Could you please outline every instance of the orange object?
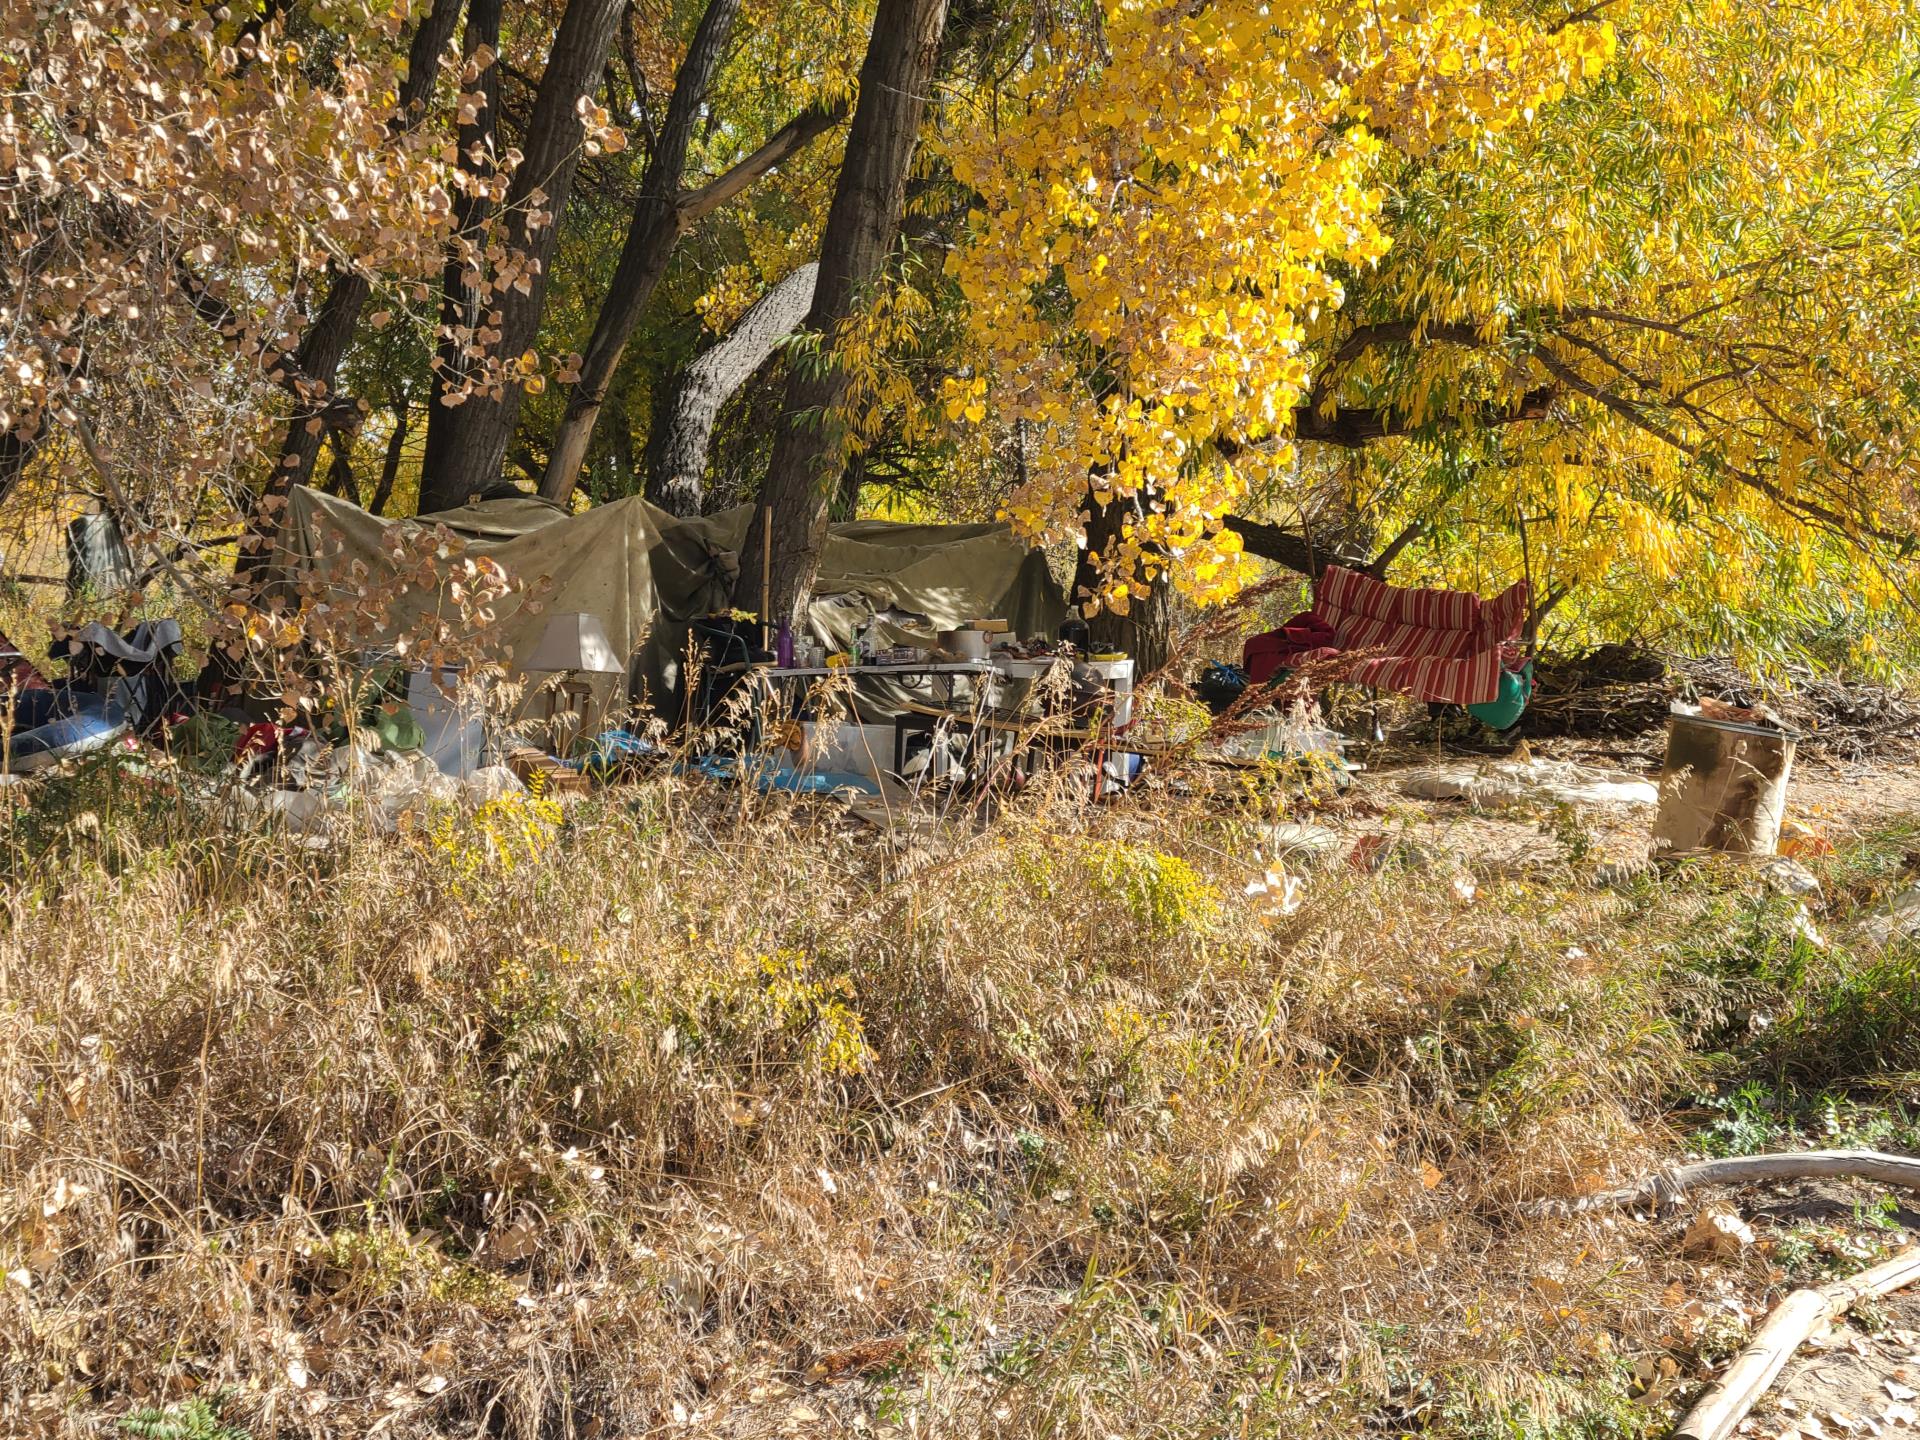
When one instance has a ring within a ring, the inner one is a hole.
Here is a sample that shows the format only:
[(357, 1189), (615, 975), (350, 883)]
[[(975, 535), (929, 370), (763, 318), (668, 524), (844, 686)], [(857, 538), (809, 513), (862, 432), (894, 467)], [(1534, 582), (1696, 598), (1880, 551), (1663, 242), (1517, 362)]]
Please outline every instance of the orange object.
[(1815, 829), (1799, 819), (1791, 817), (1783, 821), (1777, 852), (1784, 856), (1800, 859), (1829, 855), (1835, 851), (1834, 843), (1821, 831)]

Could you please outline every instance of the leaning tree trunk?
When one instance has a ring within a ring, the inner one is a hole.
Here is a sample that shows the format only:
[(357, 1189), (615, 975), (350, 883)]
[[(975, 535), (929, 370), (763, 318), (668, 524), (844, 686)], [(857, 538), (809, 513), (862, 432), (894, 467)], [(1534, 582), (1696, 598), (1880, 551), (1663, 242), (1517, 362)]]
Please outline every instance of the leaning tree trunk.
[(564, 501), (573, 489), (596, 422), (624, 350), (683, 233), (677, 205), (687, 152), (713, 77), (724, 54), (741, 0), (709, 0), (678, 70), (664, 120), (650, 155), (623, 247), (556, 437), (541, 492), (549, 500)]
[(859, 97), (841, 170), (823, 234), (819, 274), (807, 325), (821, 343), (818, 359), (790, 366), (785, 407), (766, 479), (742, 551), (735, 606), (759, 609), (763, 551), (770, 554), (770, 615), (797, 624), (815, 578), (825, 540), (829, 507), (839, 476), (840, 439), (832, 419), (845, 399), (848, 380), (833, 356), (836, 329), (855, 312), (863, 291), (880, 279), (899, 224), (908, 173), (925, 110), (946, 17), (946, 0), (880, 0), (859, 82)]
[(797, 268), (770, 289), (736, 323), (720, 342), (699, 355), (676, 378), (649, 436), (647, 459), (647, 494), (650, 501), (684, 518), (701, 514), (708, 449), (719, 412), (807, 316), (816, 286), (819, 265), (810, 262)]
[(574, 487), (599, 414), (628, 343), (681, 238), (706, 215), (731, 201), (762, 175), (838, 123), (845, 110), (841, 105), (817, 106), (801, 113), (717, 180), (695, 190), (681, 191), (677, 187), (697, 109), (725, 39), (717, 25), (731, 23), (734, 0), (713, 0), (678, 75), (660, 142), (650, 163), (610, 290), (597, 320), (540, 488), (544, 498), (564, 503)]
[(378, 481), (368, 507), (370, 513), (384, 518), (402, 461), (411, 421), (411, 398), (406, 391), (402, 390), (394, 407), (394, 426), (389, 436)]
[(356, 479), (353, 475), (350, 452), (344, 439), (337, 435), (332, 439), (330, 464), (327, 477), (322, 486), (324, 491), (356, 504), (361, 503)]
[[(596, 87), (626, 0), (570, 0), (551, 48), (505, 203), (507, 248), (524, 266), (525, 291), (517, 284), (488, 287), (487, 302), (498, 315), (498, 338), (488, 348), (491, 357), (510, 360), (529, 350), (537, 338), (547, 293), (547, 272), (582, 151), (583, 127), (577, 104)], [(434, 459), (422, 475), (421, 513), (454, 507), (499, 481), (525, 392), (520, 379), (504, 377), (495, 394), (480, 389), (457, 407), (433, 406), (427, 443)]]
[[(340, 362), (358, 327), (359, 317), (372, 292), (368, 280), (350, 270), (336, 271), (320, 308), (295, 354), (303, 371), (320, 390), (311, 403), (295, 408), (281, 449), (280, 464), (269, 482), (282, 493), (293, 484), (308, 482), (324, 436), (323, 405), (334, 384)], [(407, 76), (398, 94), (398, 111), (389, 127), (397, 135), (412, 129), (424, 118), (443, 52), (451, 38), (465, 0), (436, 0), (417, 28), (409, 45)]]

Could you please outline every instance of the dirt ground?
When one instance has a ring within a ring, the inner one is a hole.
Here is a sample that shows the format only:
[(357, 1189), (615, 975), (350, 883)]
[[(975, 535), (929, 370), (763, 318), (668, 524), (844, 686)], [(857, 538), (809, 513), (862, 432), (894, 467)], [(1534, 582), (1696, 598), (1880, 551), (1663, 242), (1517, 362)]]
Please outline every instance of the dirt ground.
[[(1737, 1432), (1761, 1440), (1843, 1440), (1853, 1436), (1908, 1435), (1920, 1428), (1920, 1291), (1908, 1289), (1862, 1307), (1802, 1348)], [(1764, 1242), (1796, 1225), (1832, 1226), (1836, 1238), (1857, 1227), (1861, 1209), (1878, 1198), (1870, 1187), (1825, 1182), (1772, 1187), (1731, 1198)], [(1920, 1196), (1884, 1218), (1900, 1229), (1881, 1235), (1881, 1242), (1897, 1249), (1920, 1235)]]
[[(1346, 799), (1317, 822), (1351, 839), (1378, 833), (1477, 869), (1515, 870), (1558, 863), (1633, 865), (1642, 861), (1650, 845), (1653, 805), (1576, 805), (1573, 816), (1538, 806), (1489, 807), (1456, 800), (1413, 800), (1400, 788), (1411, 772), (1438, 764), (1488, 763), (1454, 752), (1439, 756), (1429, 744), (1387, 745), (1357, 757), (1366, 765)], [(1801, 1349), (1737, 1433), (1758, 1440), (1827, 1440), (1920, 1434), (1920, 1290), (1908, 1290), (1868, 1306)], [(1788, 816), (1834, 843), (1888, 820), (1920, 814), (1920, 754), (1905, 746), (1855, 763), (1810, 756), (1797, 762), (1789, 788)], [(1751, 1224), (1759, 1247), (1767, 1248), (1797, 1226), (1831, 1226), (1840, 1246), (1876, 1196), (1868, 1187), (1826, 1183), (1768, 1187), (1714, 1197)], [(1663, 757), (1664, 738), (1656, 732), (1636, 742), (1560, 740), (1533, 743), (1531, 756), (1657, 780)], [(1919, 1195), (1885, 1219), (1901, 1229), (1876, 1236), (1896, 1248), (1920, 1237)], [(1839, 1257), (1843, 1269), (1865, 1268), (1865, 1254), (1855, 1261)], [(1676, 1403), (1692, 1388), (1676, 1384)]]
[[(1437, 750), (1429, 741), (1389, 742), (1349, 753), (1364, 767), (1343, 802), (1330, 807), (1314, 821), (1353, 837), (1372, 834), (1408, 840), (1439, 856), (1453, 856), (1477, 869), (1518, 870), (1562, 860), (1594, 866), (1638, 864), (1648, 852), (1655, 807), (1649, 805), (1579, 803), (1568, 818), (1549, 802), (1506, 805), (1415, 799), (1401, 790), (1408, 774), (1437, 767), (1493, 767), (1504, 757)], [(1797, 760), (1789, 787), (1788, 815), (1835, 844), (1887, 819), (1920, 814), (1920, 751), (1905, 745), (1860, 762), (1837, 761), (1817, 754)], [(1531, 742), (1531, 758), (1657, 781), (1664, 758), (1664, 736), (1657, 731), (1637, 740), (1560, 739)]]
[(1738, 1431), (1762, 1440), (1842, 1440), (1848, 1436), (1909, 1435), (1920, 1422), (1915, 1403), (1920, 1394), (1920, 1297), (1908, 1292), (1889, 1297), (1875, 1317), (1872, 1331), (1853, 1323), (1839, 1325), (1810, 1343), (1788, 1365), (1770, 1393)]

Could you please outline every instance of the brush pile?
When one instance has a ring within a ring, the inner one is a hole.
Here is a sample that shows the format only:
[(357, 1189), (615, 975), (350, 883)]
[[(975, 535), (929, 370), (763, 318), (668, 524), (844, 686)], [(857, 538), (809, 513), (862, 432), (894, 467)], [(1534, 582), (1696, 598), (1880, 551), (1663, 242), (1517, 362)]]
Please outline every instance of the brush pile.
[(1744, 708), (1765, 704), (1802, 735), (1801, 749), (1846, 760), (1860, 760), (1920, 737), (1920, 703), (1898, 690), (1866, 682), (1839, 680), (1796, 666), (1771, 683), (1758, 681), (1721, 657), (1692, 658), (1661, 654), (1625, 645), (1605, 645), (1578, 657), (1545, 657), (1536, 666), (1536, 691), (1528, 714), (1529, 735), (1635, 736), (1663, 727), (1673, 700), (1718, 699)]

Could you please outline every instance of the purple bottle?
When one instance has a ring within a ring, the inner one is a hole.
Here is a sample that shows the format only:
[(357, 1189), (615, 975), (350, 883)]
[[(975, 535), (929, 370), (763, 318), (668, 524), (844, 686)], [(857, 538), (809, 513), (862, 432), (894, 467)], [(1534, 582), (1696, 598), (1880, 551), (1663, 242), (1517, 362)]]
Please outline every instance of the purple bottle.
[(775, 650), (777, 667), (784, 669), (794, 668), (794, 638), (790, 625), (783, 621), (778, 630)]

